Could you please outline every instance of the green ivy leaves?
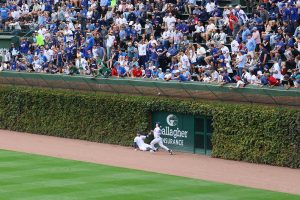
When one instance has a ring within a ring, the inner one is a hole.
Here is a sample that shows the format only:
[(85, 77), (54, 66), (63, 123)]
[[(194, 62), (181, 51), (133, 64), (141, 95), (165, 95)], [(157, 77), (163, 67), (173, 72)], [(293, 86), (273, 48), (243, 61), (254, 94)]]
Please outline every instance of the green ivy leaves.
[(24, 131), (39, 134), (51, 135), (60, 137), (73, 138), (106, 143), (130, 146), (137, 130), (148, 132), (151, 127), (151, 113), (159, 111), (180, 113), (185, 114), (211, 116), (213, 120), (213, 149), (212, 156), (227, 159), (237, 160), (298, 168), (300, 167), (300, 133), (297, 127), (296, 120), (300, 112), (296, 110), (257, 105), (239, 104), (185, 100), (165, 98), (122, 95), (95, 93), (85, 93), (57, 90), (20, 87), (0, 87), (0, 128), (18, 131)]

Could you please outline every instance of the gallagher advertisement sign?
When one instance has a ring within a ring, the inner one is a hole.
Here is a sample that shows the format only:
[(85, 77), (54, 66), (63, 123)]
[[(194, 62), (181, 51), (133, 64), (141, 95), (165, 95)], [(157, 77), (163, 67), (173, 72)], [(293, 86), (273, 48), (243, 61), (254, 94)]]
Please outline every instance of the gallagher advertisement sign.
[(156, 122), (160, 122), (161, 126), (162, 135), (161, 135), (163, 139), (163, 143), (167, 146), (173, 149), (184, 151), (189, 151), (189, 152), (193, 151), (194, 140), (194, 117), (189, 115), (184, 115), (175, 113), (155, 112), (157, 113), (153, 113), (152, 122), (154, 127)]

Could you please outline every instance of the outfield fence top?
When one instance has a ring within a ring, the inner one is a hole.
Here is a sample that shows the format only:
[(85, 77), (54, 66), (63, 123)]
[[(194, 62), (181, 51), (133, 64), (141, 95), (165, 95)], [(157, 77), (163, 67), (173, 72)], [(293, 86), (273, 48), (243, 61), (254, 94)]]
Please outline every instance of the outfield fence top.
[(147, 79), (117, 78), (95, 78), (77, 75), (75, 76), (55, 74), (27, 73), (21, 72), (2, 71), (0, 74), (0, 84), (19, 85), (34, 87), (42, 87), (55, 89), (61, 89), (78, 90), (96, 92), (106, 92), (118, 94), (124, 93), (129, 94), (153, 96), (161, 96), (173, 98), (187, 98), (196, 100), (199, 99), (235, 102), (254, 103), (270, 104), (277, 106), (287, 106), (300, 107), (300, 90), (295, 88), (291, 88), (288, 90), (282, 87), (260, 87), (248, 85), (244, 88), (236, 88), (234, 84), (229, 84), (222, 86), (213, 83), (189, 82), (168, 81)]

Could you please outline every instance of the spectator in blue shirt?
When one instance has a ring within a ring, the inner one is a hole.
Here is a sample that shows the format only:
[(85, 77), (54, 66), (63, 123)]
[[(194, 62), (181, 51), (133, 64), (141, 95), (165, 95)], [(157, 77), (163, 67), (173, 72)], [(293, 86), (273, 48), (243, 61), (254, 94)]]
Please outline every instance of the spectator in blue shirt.
[(42, 63), (46, 63), (47, 61), (47, 57), (45, 56), (43, 51), (41, 51), (39, 58), (39, 59)]
[(294, 29), (296, 29), (296, 28), (298, 24), (299, 17), (298, 8), (294, 5), (296, 4), (292, 4), (292, 7), (290, 9), (290, 15), (291, 23)]
[(242, 77), (242, 70), (244, 69), (246, 62), (247, 61), (246, 56), (245, 56), (243, 51), (239, 51), (237, 61), (237, 65), (238, 69), (237, 74), (238, 76)]
[(268, 85), (268, 80), (266, 75), (265, 74), (260, 77), (261, 85), (264, 85), (262, 86), (267, 85)]
[(95, 41), (94, 42), (94, 37), (89, 33), (88, 32), (86, 41), (87, 45), (87, 49), (90, 50), (91, 50), (94, 45)]
[(284, 33), (288, 35), (292, 35), (293, 34), (295, 30), (292, 23), (289, 22), (291, 21), (284, 21), (283, 23), (283, 27)]
[(160, 80), (164, 80), (165, 76), (164, 71), (163, 73), (162, 68), (159, 68), (158, 71), (158, 79)]
[(271, 20), (276, 20), (278, 18), (279, 14), (279, 9), (273, 1), (269, 10), (270, 21)]
[(29, 49), (29, 45), (28, 41), (24, 38), (23, 38), (21, 43), (20, 46), (20, 50), (19, 48), (20, 52), (21, 53), (26, 55), (28, 53)]
[(250, 33), (247, 37), (248, 41), (247, 39), (246, 47), (248, 52), (252, 52), (253, 53), (255, 51), (256, 47), (256, 42), (254, 38), (253, 38), (251, 34)]
[(150, 47), (150, 51), (149, 54), (150, 52), (149, 56), (150, 54), (149, 59), (151, 61), (154, 66), (158, 66), (158, 54), (156, 50), (156, 46), (154, 43), (151, 49)]
[(242, 32), (242, 41), (245, 42), (247, 41), (247, 37), (250, 33), (251, 35), (251, 32), (247, 26), (244, 25), (241, 27), (243, 31)]
[(176, 56), (178, 52), (177, 48), (176, 47), (173, 43), (170, 43), (170, 47), (169, 47), (167, 56), (169, 57)]
[(263, 31), (264, 29), (264, 23), (262, 18), (256, 14), (254, 14), (254, 18), (255, 24), (256, 26), (259, 31)]
[(151, 78), (152, 76), (152, 70), (148, 68), (150, 67), (148, 65), (145, 70), (145, 74), (144, 74), (143, 78)]
[(178, 80), (180, 82), (184, 82), (189, 80), (183, 75), (183, 71), (175, 70), (174, 76), (174, 80)]
[(154, 66), (151, 72), (153, 80), (154, 79), (159, 78), (159, 71), (158, 71), (156, 66)]
[(188, 81), (192, 80), (191, 79), (191, 74), (188, 70), (184, 68), (182, 74), (187, 80)]
[(117, 67), (118, 77), (125, 77), (126, 75), (126, 71), (125, 67), (120, 65), (121, 64), (117, 64)]
[(29, 64), (32, 64), (33, 62), (33, 56), (31, 52), (32, 51), (28, 51), (27, 56), (26, 54), (26, 59)]
[(109, 0), (100, 0), (100, 5), (101, 7), (105, 7), (109, 5), (108, 4)]
[(223, 76), (222, 84), (220, 85), (228, 84), (226, 83), (231, 83), (232, 81), (231, 77), (229, 76), (227, 72), (223, 71), (221, 71), (221, 75)]
[(288, 9), (284, 3), (284, 7), (283, 5), (281, 13), (282, 15), (282, 20), (285, 21), (289, 20), (290, 18), (290, 12), (289, 7)]
[(88, 5), (89, 1), (87, 0), (81, 0), (81, 5), (84, 7), (88, 7)]
[(220, 67), (224, 68), (225, 66), (226, 68), (225, 56), (222, 54), (220, 54), (218, 58), (218, 62), (220, 63)]
[(0, 7), (1, 16), (3, 21), (5, 22), (8, 18), (8, 14), (9, 10), (6, 8), (4, 4), (3, 5), (1, 9)]
[(187, 34), (189, 32), (189, 28), (187, 24), (186, 25), (186, 21), (183, 21), (181, 27), (180, 25), (180, 29), (179, 29), (183, 34)]

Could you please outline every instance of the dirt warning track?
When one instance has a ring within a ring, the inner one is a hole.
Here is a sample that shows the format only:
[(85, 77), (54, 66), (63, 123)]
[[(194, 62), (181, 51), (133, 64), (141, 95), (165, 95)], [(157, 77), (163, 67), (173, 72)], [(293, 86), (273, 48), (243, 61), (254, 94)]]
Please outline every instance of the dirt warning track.
[(84, 141), (47, 136), (24, 133), (2, 130), (0, 130), (0, 149), (10, 150), (62, 158), (89, 162), (148, 171), (181, 176), (212, 181), (257, 188), (296, 194), (300, 194), (300, 169), (294, 169), (255, 164), (233, 161), (211, 158), (207, 156), (189, 154), (176, 152), (176, 155), (170, 155), (166, 152), (162, 151), (155, 153), (135, 151), (132, 148)]

